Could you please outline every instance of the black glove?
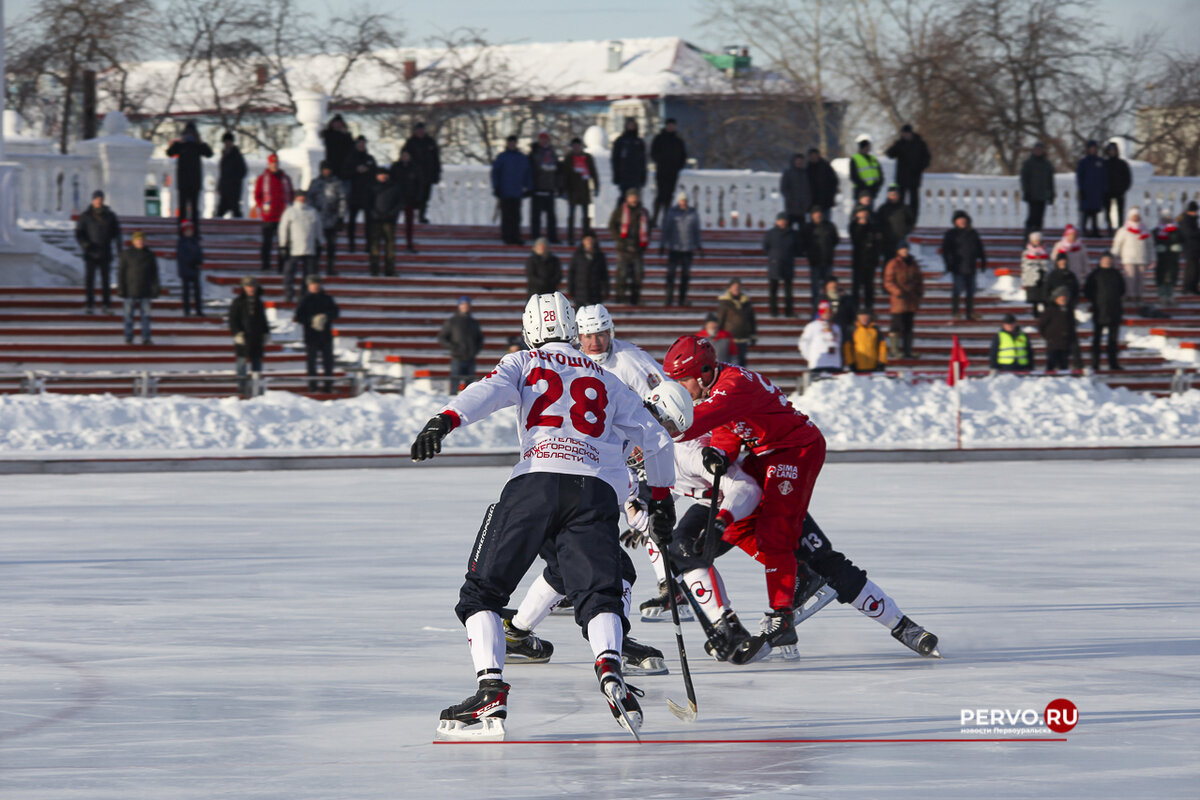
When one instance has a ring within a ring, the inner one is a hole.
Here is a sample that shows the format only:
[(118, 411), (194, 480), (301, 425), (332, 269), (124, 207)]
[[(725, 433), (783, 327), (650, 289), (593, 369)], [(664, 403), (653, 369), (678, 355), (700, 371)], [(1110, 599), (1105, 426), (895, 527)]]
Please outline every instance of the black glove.
[(712, 447), (703, 447), (701, 453), (704, 467), (712, 475), (722, 475), (727, 472), (730, 462), (728, 456), (722, 451)]
[(443, 413), (439, 413), (428, 421), (422, 430), (418, 434), (411, 447), (411, 457), (414, 463), (433, 458), (441, 449), (441, 442), (452, 429), (452, 422), (450, 417)]
[(649, 504), (649, 510), (651, 514), (651, 522), (650, 533), (651, 537), (661, 550), (665, 550), (671, 541), (673, 532), (676, 522), (676, 516), (673, 498), (668, 497), (663, 500), (651, 500)]

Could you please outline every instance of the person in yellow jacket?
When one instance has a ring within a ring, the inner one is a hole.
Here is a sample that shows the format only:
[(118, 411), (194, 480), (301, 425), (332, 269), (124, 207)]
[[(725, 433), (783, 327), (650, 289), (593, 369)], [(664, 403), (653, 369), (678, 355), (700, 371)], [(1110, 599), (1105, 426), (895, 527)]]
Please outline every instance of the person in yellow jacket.
[(858, 373), (865, 373), (884, 370), (887, 362), (887, 345), (885, 339), (873, 322), (873, 314), (869, 311), (863, 311), (857, 315), (855, 328), (852, 334), (843, 344), (844, 354), (843, 362), (846, 370)]
[(864, 194), (869, 196), (869, 202), (861, 203), (871, 210), (883, 184), (883, 171), (879, 161), (871, 152), (871, 139), (863, 133), (857, 140), (858, 151), (850, 157), (850, 177), (854, 187), (855, 197), (861, 198)]

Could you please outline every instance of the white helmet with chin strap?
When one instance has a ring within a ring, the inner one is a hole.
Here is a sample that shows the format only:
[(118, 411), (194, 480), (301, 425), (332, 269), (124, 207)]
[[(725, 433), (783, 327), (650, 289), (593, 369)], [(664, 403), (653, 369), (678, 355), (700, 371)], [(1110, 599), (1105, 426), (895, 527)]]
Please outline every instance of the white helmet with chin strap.
[(573, 343), (577, 336), (577, 328), (575, 311), (565, 296), (561, 292), (557, 292), (530, 296), (526, 306), (523, 318), (523, 334), (525, 342), (529, 347), (535, 349), (551, 341)]
[[(578, 331), (580, 335), (601, 333), (607, 331), (611, 337), (615, 334), (614, 325), (610, 314), (603, 304), (581, 306), (577, 315)], [(608, 348), (605, 352), (597, 354), (584, 353), (598, 365), (602, 365), (607, 361), (612, 348), (611, 340)]]
[(691, 426), (694, 420), (693, 399), (686, 389), (681, 384), (667, 379), (655, 387), (645, 396), (644, 401), (651, 412), (667, 430), (673, 436), (686, 432)]

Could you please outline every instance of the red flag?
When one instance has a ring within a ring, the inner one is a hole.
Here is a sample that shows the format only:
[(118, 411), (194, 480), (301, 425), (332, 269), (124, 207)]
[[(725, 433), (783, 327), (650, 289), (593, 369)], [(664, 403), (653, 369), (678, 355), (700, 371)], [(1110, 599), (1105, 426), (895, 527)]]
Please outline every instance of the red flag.
[(959, 375), (965, 376), (969, 363), (967, 356), (959, 341), (958, 335), (954, 335), (952, 341), (952, 348), (949, 368), (947, 380), (948, 385), (955, 386), (955, 374), (954, 365), (959, 363), (960, 367)]

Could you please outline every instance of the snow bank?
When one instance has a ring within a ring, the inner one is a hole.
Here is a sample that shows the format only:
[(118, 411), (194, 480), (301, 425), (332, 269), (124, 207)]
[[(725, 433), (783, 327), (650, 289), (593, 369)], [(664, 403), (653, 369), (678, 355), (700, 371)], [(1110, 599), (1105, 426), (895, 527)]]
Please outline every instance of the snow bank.
[[(179, 398), (121, 399), (109, 396), (0, 395), (0, 453), (13, 457), (52, 453), (218, 454), (251, 451), (327, 453), (406, 450), (423, 423), (447, 400), (442, 395), (370, 395), (334, 402), (319, 402), (288, 393), (271, 393), (250, 401)], [(1025, 379), (1006, 376), (966, 382), (963, 392), (963, 444), (973, 447), (1200, 443), (1200, 390), (1162, 400), (1076, 378)], [(804, 396), (792, 400), (821, 426), (832, 449), (943, 448), (955, 444), (953, 391), (942, 382), (912, 385), (893, 380), (842, 376), (814, 384)], [(493, 418), (454, 433), (447, 441), (447, 448), (514, 449), (516, 441), (516, 414), (504, 411)]]

